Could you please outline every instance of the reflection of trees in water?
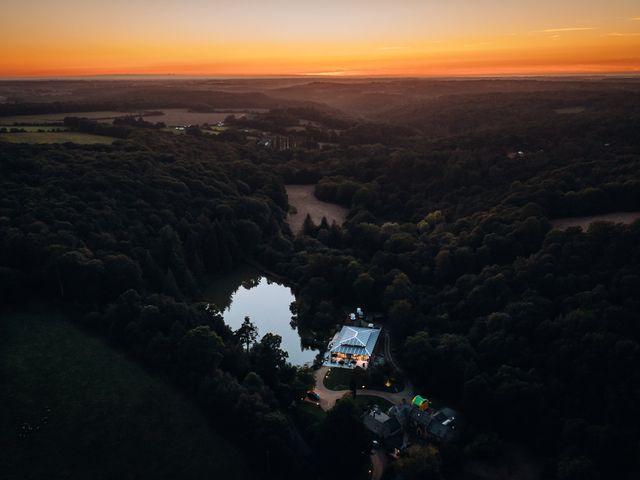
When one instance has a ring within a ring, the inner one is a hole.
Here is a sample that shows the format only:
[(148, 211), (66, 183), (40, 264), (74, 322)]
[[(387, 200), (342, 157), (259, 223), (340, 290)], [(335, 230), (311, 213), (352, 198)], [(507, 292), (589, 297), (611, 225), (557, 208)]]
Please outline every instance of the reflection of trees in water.
[(213, 313), (213, 314), (217, 314), (222, 315), (226, 307), (222, 306), (222, 307), (217, 304), (218, 303), (209, 302), (207, 303), (208, 307), (207, 310)]
[[(234, 308), (243, 310), (241, 304), (245, 302), (250, 305), (253, 293), (242, 295), (242, 300), (235, 306), (234, 296), (243, 288), (249, 291), (257, 287), (261, 292), (256, 292), (261, 299), (270, 299), (270, 289), (265, 293), (261, 291), (267, 286), (280, 286), (288, 288), (292, 296), (293, 294), (290, 288), (278, 281), (269, 278), (252, 267), (240, 267), (218, 278), (210, 284), (204, 297), (205, 301), (210, 303), (212, 309), (219, 312), (224, 316)], [(289, 344), (289, 355), (294, 358), (289, 360), (296, 364), (297, 360), (295, 357), (297, 350), (304, 351), (324, 349), (326, 346), (323, 341), (316, 340), (313, 332), (304, 328), (303, 322), (298, 323), (297, 306), (294, 296), (289, 306), (290, 318), (289, 326), (299, 339), (299, 347), (294, 344)], [(277, 322), (280, 329), (285, 328), (287, 315), (278, 310)], [(281, 301), (282, 297), (279, 293), (272, 298), (274, 304)], [(285, 337), (291, 342), (291, 337), (287, 336), (286, 332), (282, 332)], [(269, 314), (269, 311), (260, 312), (260, 316)], [(256, 325), (262, 323), (256, 316)], [(248, 312), (240, 312), (244, 317)], [(278, 330), (275, 326), (271, 328)]]
[(309, 328), (305, 328), (304, 324), (298, 322), (298, 318), (296, 314), (291, 317), (290, 325), (292, 329), (297, 330), (300, 340), (301, 350), (320, 350), (321, 352), (325, 349), (326, 345), (323, 338), (317, 338), (314, 334)]
[[(245, 289), (250, 289), (258, 286), (263, 278), (266, 278), (259, 275), (243, 280), (241, 284)], [(267, 279), (268, 284), (272, 283)]]
[(213, 303), (223, 312), (231, 308), (232, 302), (232, 298), (238, 291), (242, 287), (250, 289), (259, 285), (260, 281), (263, 277), (254, 267), (241, 266), (212, 281), (206, 289), (203, 298), (206, 301)]

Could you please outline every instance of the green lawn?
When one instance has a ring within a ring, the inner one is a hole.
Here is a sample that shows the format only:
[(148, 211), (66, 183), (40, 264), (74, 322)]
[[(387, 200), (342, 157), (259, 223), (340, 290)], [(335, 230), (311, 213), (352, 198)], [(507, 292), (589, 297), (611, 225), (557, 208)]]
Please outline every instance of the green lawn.
[(252, 477), (243, 455), (212, 430), (199, 410), (163, 381), (148, 374), (140, 367), (99, 340), (79, 330), (58, 315), (48, 314), (5, 314), (0, 316), (0, 468), (2, 480), (54, 479), (193, 479), (216, 478), (243, 479)]
[(296, 417), (304, 418), (308, 423), (316, 422), (324, 420), (326, 416), (326, 412), (319, 407), (314, 404), (308, 402), (300, 402), (296, 405), (295, 414)]
[(71, 142), (79, 144), (111, 144), (116, 139), (112, 137), (95, 135), (86, 133), (69, 131), (57, 132), (36, 132), (4, 133), (0, 133), (0, 142), (19, 143), (62, 143)]
[(323, 382), (326, 388), (333, 390), (345, 390), (350, 388), (350, 383), (353, 376), (353, 370), (342, 368), (331, 368), (326, 375)]
[(228, 127), (222, 126), (210, 126), (208, 130), (204, 130), (205, 133), (213, 134), (214, 135), (218, 135), (228, 129)]

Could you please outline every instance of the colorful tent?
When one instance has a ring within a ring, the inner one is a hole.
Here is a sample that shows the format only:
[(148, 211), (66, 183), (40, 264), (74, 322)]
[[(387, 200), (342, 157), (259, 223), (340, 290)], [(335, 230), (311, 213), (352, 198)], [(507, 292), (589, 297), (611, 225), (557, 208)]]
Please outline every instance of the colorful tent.
[(418, 407), (420, 410), (425, 411), (428, 409), (429, 405), (429, 400), (419, 395), (416, 395), (412, 400), (412, 404)]

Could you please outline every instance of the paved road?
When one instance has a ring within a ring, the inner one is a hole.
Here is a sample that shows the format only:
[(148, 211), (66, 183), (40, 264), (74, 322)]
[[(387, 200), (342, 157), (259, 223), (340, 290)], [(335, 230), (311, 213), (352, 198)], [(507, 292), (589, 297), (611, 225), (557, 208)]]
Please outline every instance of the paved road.
[[(331, 390), (325, 387), (323, 380), (330, 368), (323, 366), (315, 372), (315, 390), (320, 396), (320, 407), (325, 411), (330, 409), (335, 405), (336, 401), (344, 396), (350, 390)], [(368, 395), (383, 398), (394, 404), (400, 404), (403, 398), (410, 402), (413, 395), (413, 391), (411, 385), (407, 383), (403, 391), (395, 393), (366, 389), (357, 389), (355, 394)], [(375, 449), (371, 455), (371, 460), (372, 470), (370, 479), (375, 480), (381, 480), (387, 465), (387, 460), (384, 451)]]
[(323, 380), (330, 368), (323, 366), (315, 372), (315, 390), (320, 396), (320, 405), (323, 410), (329, 410), (335, 405), (336, 401), (342, 397), (349, 390), (343, 390), (337, 391), (328, 389), (324, 385)]
[[(330, 368), (325, 366), (315, 371), (315, 390), (320, 396), (320, 407), (326, 411), (332, 408), (338, 399), (342, 398), (350, 390), (341, 390), (337, 391), (326, 388), (323, 381)], [(356, 395), (368, 395), (382, 398), (394, 404), (401, 404), (403, 399), (410, 403), (413, 396), (413, 388), (411, 384), (406, 382), (404, 388), (401, 392), (394, 393), (382, 391), (366, 389), (356, 389)], [(371, 455), (371, 463), (372, 467), (371, 480), (381, 480), (387, 465), (387, 460), (383, 450), (375, 450)], [(386, 359), (391, 362), (394, 367), (400, 371), (399, 367), (393, 358), (390, 351), (390, 339), (387, 331), (385, 330), (385, 338), (384, 351)]]
[(387, 459), (384, 451), (380, 450), (374, 450), (370, 457), (371, 459), (372, 470), (371, 475), (371, 480), (380, 480), (382, 477), (387, 466)]
[(390, 346), (391, 342), (388, 330), (385, 329), (383, 332), (384, 334), (384, 341), (385, 339), (384, 347), (385, 359), (390, 362), (397, 371), (402, 372), (402, 370), (393, 357), (391, 353)]
[[(321, 396), (320, 405), (325, 411), (330, 409), (335, 405), (336, 401), (344, 396), (350, 390), (330, 390), (324, 386), (323, 380), (330, 368), (323, 366), (315, 372), (315, 391)], [(383, 398), (394, 404), (400, 404), (404, 398), (409, 403), (413, 396), (413, 390), (411, 385), (407, 383), (401, 392), (394, 393), (368, 389), (356, 389), (356, 395), (368, 395)]]

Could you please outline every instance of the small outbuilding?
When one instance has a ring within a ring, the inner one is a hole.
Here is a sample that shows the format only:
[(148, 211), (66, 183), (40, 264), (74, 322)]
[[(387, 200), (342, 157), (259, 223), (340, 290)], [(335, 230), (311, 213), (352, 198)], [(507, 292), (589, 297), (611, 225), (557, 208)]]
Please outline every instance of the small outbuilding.
[(391, 437), (401, 432), (401, 425), (397, 419), (388, 415), (376, 408), (375, 408), (363, 415), (363, 424), (377, 437), (383, 440)]

